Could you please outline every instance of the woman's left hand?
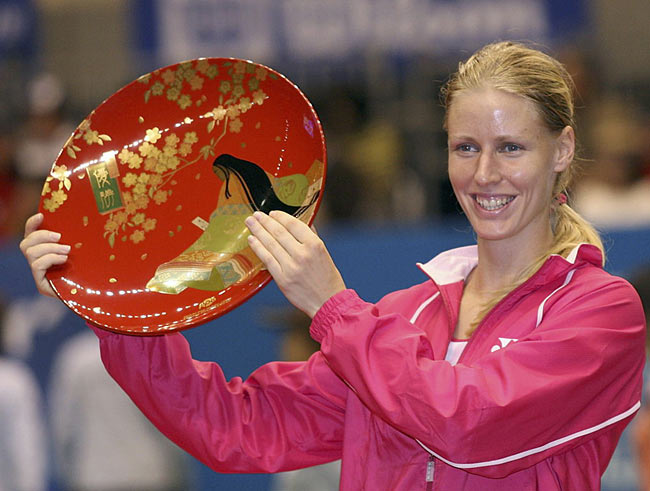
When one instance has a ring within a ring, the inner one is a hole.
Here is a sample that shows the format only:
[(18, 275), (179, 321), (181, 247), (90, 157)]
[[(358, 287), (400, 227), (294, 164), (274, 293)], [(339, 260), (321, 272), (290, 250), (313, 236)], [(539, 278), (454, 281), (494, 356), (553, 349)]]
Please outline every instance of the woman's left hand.
[(342, 278), (323, 242), (310, 227), (295, 217), (280, 211), (271, 211), (268, 215), (261, 212), (256, 212), (245, 220), (250, 231), (249, 246), (265, 265), (283, 293), (292, 304), (312, 318), (324, 303), (331, 297), (346, 288)]

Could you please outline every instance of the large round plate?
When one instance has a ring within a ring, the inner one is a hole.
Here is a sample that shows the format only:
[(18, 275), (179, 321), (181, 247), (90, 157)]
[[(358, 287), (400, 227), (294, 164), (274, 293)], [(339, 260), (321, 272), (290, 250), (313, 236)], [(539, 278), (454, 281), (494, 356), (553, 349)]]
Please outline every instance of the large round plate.
[(294, 84), (270, 68), (244, 60), (225, 58), (202, 58), (162, 68), (140, 78), (118, 91), (94, 110), (77, 128), (61, 151), (44, 186), (39, 209), (45, 214), (43, 228), (62, 232), (62, 242), (72, 246), (66, 265), (48, 270), (47, 277), (58, 296), (72, 310), (95, 325), (113, 331), (147, 336), (188, 328), (210, 320), (240, 305), (268, 283), (270, 276), (248, 246), (244, 219), (255, 210), (283, 209), (311, 225), (322, 196), (326, 164), (325, 143), (321, 125), (310, 103)]

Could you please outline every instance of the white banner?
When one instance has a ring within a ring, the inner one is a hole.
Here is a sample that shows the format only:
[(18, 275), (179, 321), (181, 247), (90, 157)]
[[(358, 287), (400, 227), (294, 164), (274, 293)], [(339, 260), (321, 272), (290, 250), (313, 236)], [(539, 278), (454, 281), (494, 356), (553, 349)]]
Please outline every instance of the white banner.
[(262, 63), (272, 61), (278, 55), (274, 40), (274, 31), (278, 28), (273, 21), (273, 8), (277, 8), (278, 1), (269, 0), (159, 0), (157, 9), (159, 18), (158, 30), (159, 34), (159, 53), (163, 64), (170, 64), (183, 60), (201, 57), (232, 57), (255, 60)]
[(286, 58), (301, 61), (334, 59), (369, 50), (408, 54), (417, 53), (438, 54), (460, 49), (471, 49), (495, 39), (513, 39), (543, 42), (548, 39), (550, 29), (546, 0), (471, 0), (461, 1), (439, 0), (157, 0), (160, 61), (171, 63), (201, 56), (229, 56), (252, 59), (264, 63)]

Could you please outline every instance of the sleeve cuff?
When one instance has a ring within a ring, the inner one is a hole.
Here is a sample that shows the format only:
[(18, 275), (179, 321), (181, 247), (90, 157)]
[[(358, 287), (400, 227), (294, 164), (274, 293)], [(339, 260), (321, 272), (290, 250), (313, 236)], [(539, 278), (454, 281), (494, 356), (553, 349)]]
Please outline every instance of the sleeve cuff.
[(348, 289), (338, 293), (325, 302), (317, 312), (313, 318), (310, 328), (310, 334), (313, 339), (320, 343), (342, 312), (359, 303), (362, 301), (354, 290)]

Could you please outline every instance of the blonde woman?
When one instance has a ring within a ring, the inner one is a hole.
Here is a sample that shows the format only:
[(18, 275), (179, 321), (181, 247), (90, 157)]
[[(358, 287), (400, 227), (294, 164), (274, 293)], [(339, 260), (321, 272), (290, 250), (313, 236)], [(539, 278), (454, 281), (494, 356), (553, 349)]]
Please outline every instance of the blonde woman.
[[(639, 408), (644, 351), (644, 319), (640, 300), (628, 283), (603, 271), (604, 254), (597, 233), (567, 205), (565, 192), (574, 168), (575, 140), (570, 76), (558, 62), (541, 52), (516, 43), (504, 42), (485, 46), (459, 67), (443, 90), (449, 146), (449, 175), (456, 195), (475, 232), (477, 245), (448, 251), (419, 266), (427, 279), (411, 288), (389, 294), (376, 304), (367, 303), (345, 285), (321, 240), (305, 224), (281, 212), (257, 213), (247, 219), (251, 247), (266, 265), (286, 297), (312, 318), (311, 332), (322, 348), (305, 363), (271, 363), (260, 368), (247, 380), (226, 380), (217, 364), (194, 361), (182, 334), (140, 339), (97, 330), (106, 369), (163, 433), (218, 472), (277, 472), (342, 459), (341, 489), (444, 490), (596, 489), (622, 431)], [(39, 216), (29, 219), (22, 248), (42, 293), (52, 294), (43, 275), (48, 267), (66, 260), (66, 249), (52, 232), (38, 230)]]

